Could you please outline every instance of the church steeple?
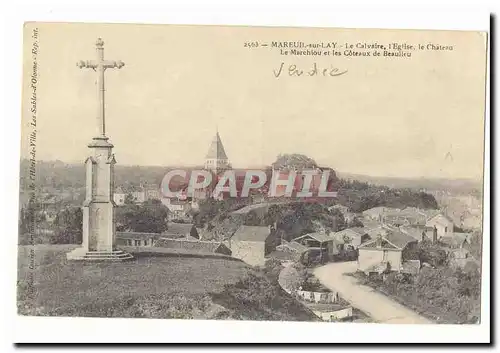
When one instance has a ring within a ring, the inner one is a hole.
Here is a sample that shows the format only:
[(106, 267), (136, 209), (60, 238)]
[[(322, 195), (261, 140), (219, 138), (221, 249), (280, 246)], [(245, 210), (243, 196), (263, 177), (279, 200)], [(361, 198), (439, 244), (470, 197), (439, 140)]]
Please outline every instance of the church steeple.
[(205, 158), (205, 168), (217, 172), (222, 171), (230, 168), (230, 164), (217, 128), (214, 138), (213, 138)]

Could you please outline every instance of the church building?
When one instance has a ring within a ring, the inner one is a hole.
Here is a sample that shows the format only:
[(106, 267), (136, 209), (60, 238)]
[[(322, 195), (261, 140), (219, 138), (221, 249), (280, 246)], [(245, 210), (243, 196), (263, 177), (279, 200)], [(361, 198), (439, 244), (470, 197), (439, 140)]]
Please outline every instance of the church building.
[(218, 131), (217, 131), (212, 141), (207, 154), (205, 160), (204, 168), (218, 174), (226, 170), (231, 169), (231, 165), (227, 156)]

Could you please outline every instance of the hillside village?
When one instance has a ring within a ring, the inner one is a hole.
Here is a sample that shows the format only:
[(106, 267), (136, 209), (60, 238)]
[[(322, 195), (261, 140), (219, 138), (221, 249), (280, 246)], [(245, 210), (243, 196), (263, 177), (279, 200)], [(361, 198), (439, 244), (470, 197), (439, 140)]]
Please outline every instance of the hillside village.
[[(249, 266), (259, 269), (275, 267), (279, 270), (279, 285), (323, 321), (355, 320), (363, 315), (335, 289), (325, 287), (312, 274), (312, 268), (330, 263), (356, 262), (356, 276), (365, 276), (363, 280), (368, 283), (372, 277), (384, 281), (389, 275), (397, 274), (409, 282), (429, 269), (445, 267), (469, 273), (479, 271), (481, 258), (481, 233), (477, 222), (465, 222), (463, 216), (460, 224), (446, 213), (446, 207), (441, 207), (432, 195), (418, 191), (391, 189), (358, 182), (339, 179), (334, 176), (333, 186), (338, 190), (338, 197), (322, 202), (307, 203), (302, 200), (282, 197), (269, 198), (263, 190), (244, 200), (221, 199), (215, 200), (203, 193), (189, 196), (182, 192), (171, 198), (163, 197), (157, 183), (141, 183), (135, 186), (119, 185), (114, 192), (117, 216), (117, 245), (132, 253), (144, 251), (165, 252), (188, 255), (229, 257), (240, 260)], [(39, 243), (78, 243), (81, 239), (81, 217), (78, 205), (79, 195), (69, 187), (60, 188), (45, 184), (39, 191), (39, 198), (36, 203), (37, 233)], [(218, 132), (211, 143), (203, 168), (219, 173), (231, 167)], [(270, 168), (302, 170), (319, 168), (313, 159), (300, 155), (282, 155)], [(23, 223), (30, 214), (26, 209), (32, 204), (20, 202), (20, 245), (27, 230)], [(477, 216), (478, 210), (474, 209), (465, 211)]]

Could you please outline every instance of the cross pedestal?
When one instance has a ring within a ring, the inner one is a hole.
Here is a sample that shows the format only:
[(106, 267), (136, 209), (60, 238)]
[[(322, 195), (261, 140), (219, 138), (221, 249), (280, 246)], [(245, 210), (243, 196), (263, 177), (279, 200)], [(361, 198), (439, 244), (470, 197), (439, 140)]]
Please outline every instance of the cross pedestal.
[(98, 98), (97, 135), (88, 146), (91, 150), (90, 156), (85, 160), (86, 184), (86, 195), (83, 207), (83, 234), (82, 246), (66, 254), (68, 260), (120, 261), (132, 259), (132, 255), (115, 248), (116, 239), (114, 213), (115, 204), (113, 200), (114, 188), (114, 167), (116, 161), (112, 152), (113, 146), (105, 135), (104, 75), (104, 71), (108, 68), (120, 68), (125, 65), (122, 61), (104, 61), (103, 48), (104, 42), (99, 38), (96, 43), (97, 61), (81, 61), (76, 64), (81, 68), (93, 68), (98, 74), (97, 84)]

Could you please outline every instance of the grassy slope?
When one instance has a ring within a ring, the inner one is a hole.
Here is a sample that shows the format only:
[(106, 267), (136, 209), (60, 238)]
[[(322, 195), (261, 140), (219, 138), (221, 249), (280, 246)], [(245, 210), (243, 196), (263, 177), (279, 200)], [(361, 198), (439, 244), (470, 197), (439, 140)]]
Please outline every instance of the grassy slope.
[[(186, 318), (219, 318), (281, 320), (310, 320), (314, 318), (291, 298), (283, 294), (277, 286), (259, 272), (252, 269), (241, 262), (230, 259), (170, 256), (166, 254), (146, 255), (137, 254), (133, 261), (122, 263), (87, 263), (66, 261), (65, 253), (75, 246), (47, 245), (37, 245), (34, 251), (35, 257), (30, 269), (30, 247), (24, 246), (19, 247), (18, 309), (20, 314), (27, 315), (115, 317)], [(233, 288), (238, 288), (239, 297), (235, 300), (228, 294), (233, 292)], [(273, 296), (279, 298), (282, 305), (277, 305)], [(258, 282), (258, 286), (252, 286), (252, 282)]]

